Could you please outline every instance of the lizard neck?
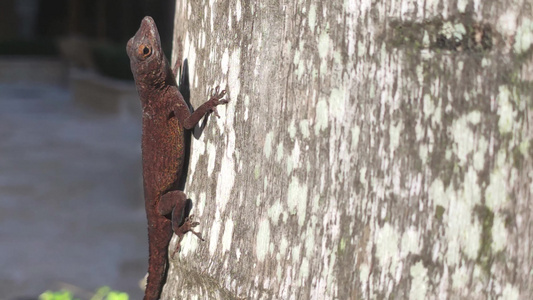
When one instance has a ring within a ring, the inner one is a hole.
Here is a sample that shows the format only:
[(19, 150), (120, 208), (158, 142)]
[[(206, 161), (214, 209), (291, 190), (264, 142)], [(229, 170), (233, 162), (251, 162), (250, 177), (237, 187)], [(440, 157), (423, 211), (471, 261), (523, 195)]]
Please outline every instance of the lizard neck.
[(156, 88), (155, 85), (148, 90), (147, 90), (145, 95), (142, 97), (143, 101), (142, 102), (143, 118), (154, 119), (165, 117), (166, 112), (170, 113), (173, 109), (172, 104), (172, 97), (168, 96), (171, 94), (171, 90), (177, 87), (166, 84), (164, 84)]

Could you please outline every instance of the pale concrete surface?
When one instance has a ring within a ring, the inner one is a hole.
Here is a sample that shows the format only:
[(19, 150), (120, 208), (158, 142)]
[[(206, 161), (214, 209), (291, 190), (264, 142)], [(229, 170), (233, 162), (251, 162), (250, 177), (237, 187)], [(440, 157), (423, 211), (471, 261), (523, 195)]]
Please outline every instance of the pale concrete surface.
[(147, 264), (147, 246), (146, 223), (142, 200), (140, 149), (140, 121), (135, 118), (117, 118), (111, 114), (103, 116), (89, 112), (73, 104), (67, 89), (50, 86), (18, 85), (0, 85), (0, 299), (36, 299), (39, 294), (48, 289), (56, 290), (69, 285), (88, 291), (93, 291), (100, 286), (107, 285), (130, 294), (130, 299), (140, 299), (142, 294), (138, 286), (139, 280), (145, 275)]

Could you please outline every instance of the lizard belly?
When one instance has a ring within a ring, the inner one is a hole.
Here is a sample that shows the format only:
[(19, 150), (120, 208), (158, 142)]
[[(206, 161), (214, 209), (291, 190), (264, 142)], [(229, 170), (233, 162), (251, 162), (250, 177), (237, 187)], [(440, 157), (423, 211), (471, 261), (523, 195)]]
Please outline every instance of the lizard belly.
[[(150, 199), (157, 198), (170, 189), (178, 181), (184, 162), (184, 131), (175, 118), (154, 122), (151, 120), (143, 120), (142, 154), (143, 166), (143, 174), (145, 193)], [(147, 192), (147, 188), (152, 190)]]

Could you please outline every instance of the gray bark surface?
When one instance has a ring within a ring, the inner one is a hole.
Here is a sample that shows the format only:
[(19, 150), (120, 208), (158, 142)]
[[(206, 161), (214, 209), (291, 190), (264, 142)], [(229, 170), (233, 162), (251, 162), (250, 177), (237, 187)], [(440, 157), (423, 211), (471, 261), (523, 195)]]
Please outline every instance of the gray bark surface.
[(162, 299), (190, 298), (313, 299), (424, 299), (471, 298), (532, 299), (533, 272), (531, 203), (533, 169), (531, 120), (533, 65), (533, 7), (531, 1), (479, 1), (475, 0), (377, 1), (196, 1), (178, 0), (176, 6), (174, 60), (181, 40), (183, 55), (190, 63), (192, 102), (195, 107), (207, 99), (207, 90), (218, 84), (227, 90), (231, 103), (219, 109), (220, 119), (211, 118), (202, 137), (194, 141), (186, 192), (196, 204), (192, 212), (199, 220), (205, 243), (188, 234), (182, 243), (182, 252), (172, 263)]

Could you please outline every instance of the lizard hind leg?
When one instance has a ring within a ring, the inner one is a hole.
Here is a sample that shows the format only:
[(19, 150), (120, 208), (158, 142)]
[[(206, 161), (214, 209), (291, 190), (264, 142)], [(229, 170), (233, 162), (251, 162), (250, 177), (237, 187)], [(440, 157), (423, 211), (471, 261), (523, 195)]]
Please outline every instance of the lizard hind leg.
[[(173, 215), (172, 219), (172, 227), (174, 232), (178, 236), (178, 240), (176, 244), (176, 247), (172, 253), (170, 257), (174, 258), (176, 252), (180, 251), (181, 245), (181, 241), (186, 233), (189, 232), (193, 233), (196, 237), (203, 241), (204, 240), (200, 232), (195, 231), (192, 229), (200, 224), (198, 221), (193, 221), (194, 217), (193, 215), (189, 216), (190, 208), (192, 208), (192, 201), (188, 198), (187, 201), (190, 205), (185, 211), (186, 214), (183, 214), (175, 209), (172, 214)], [(182, 222), (178, 222), (181, 216), (187, 216)]]
[(197, 236), (200, 240), (204, 240), (199, 232), (194, 231), (193, 228), (199, 225), (199, 223), (192, 220), (194, 216), (189, 216), (192, 207), (192, 203), (191, 199), (187, 199), (185, 193), (179, 190), (174, 190), (163, 194), (157, 208), (160, 215), (170, 215), (173, 231), (178, 237), (176, 248), (171, 255), (172, 259), (177, 251), (178, 252), (181, 246), (181, 241), (186, 233), (190, 232)]
[[(187, 205), (187, 198), (184, 192), (179, 190), (173, 190), (165, 193), (161, 196), (160, 200), (157, 205), (157, 210), (159, 214), (164, 216), (168, 215), (175, 210), (176, 206), (178, 211), (185, 212)], [(179, 222), (182, 222), (185, 218), (185, 216), (181, 216)], [(190, 206), (192, 207), (192, 203)]]

